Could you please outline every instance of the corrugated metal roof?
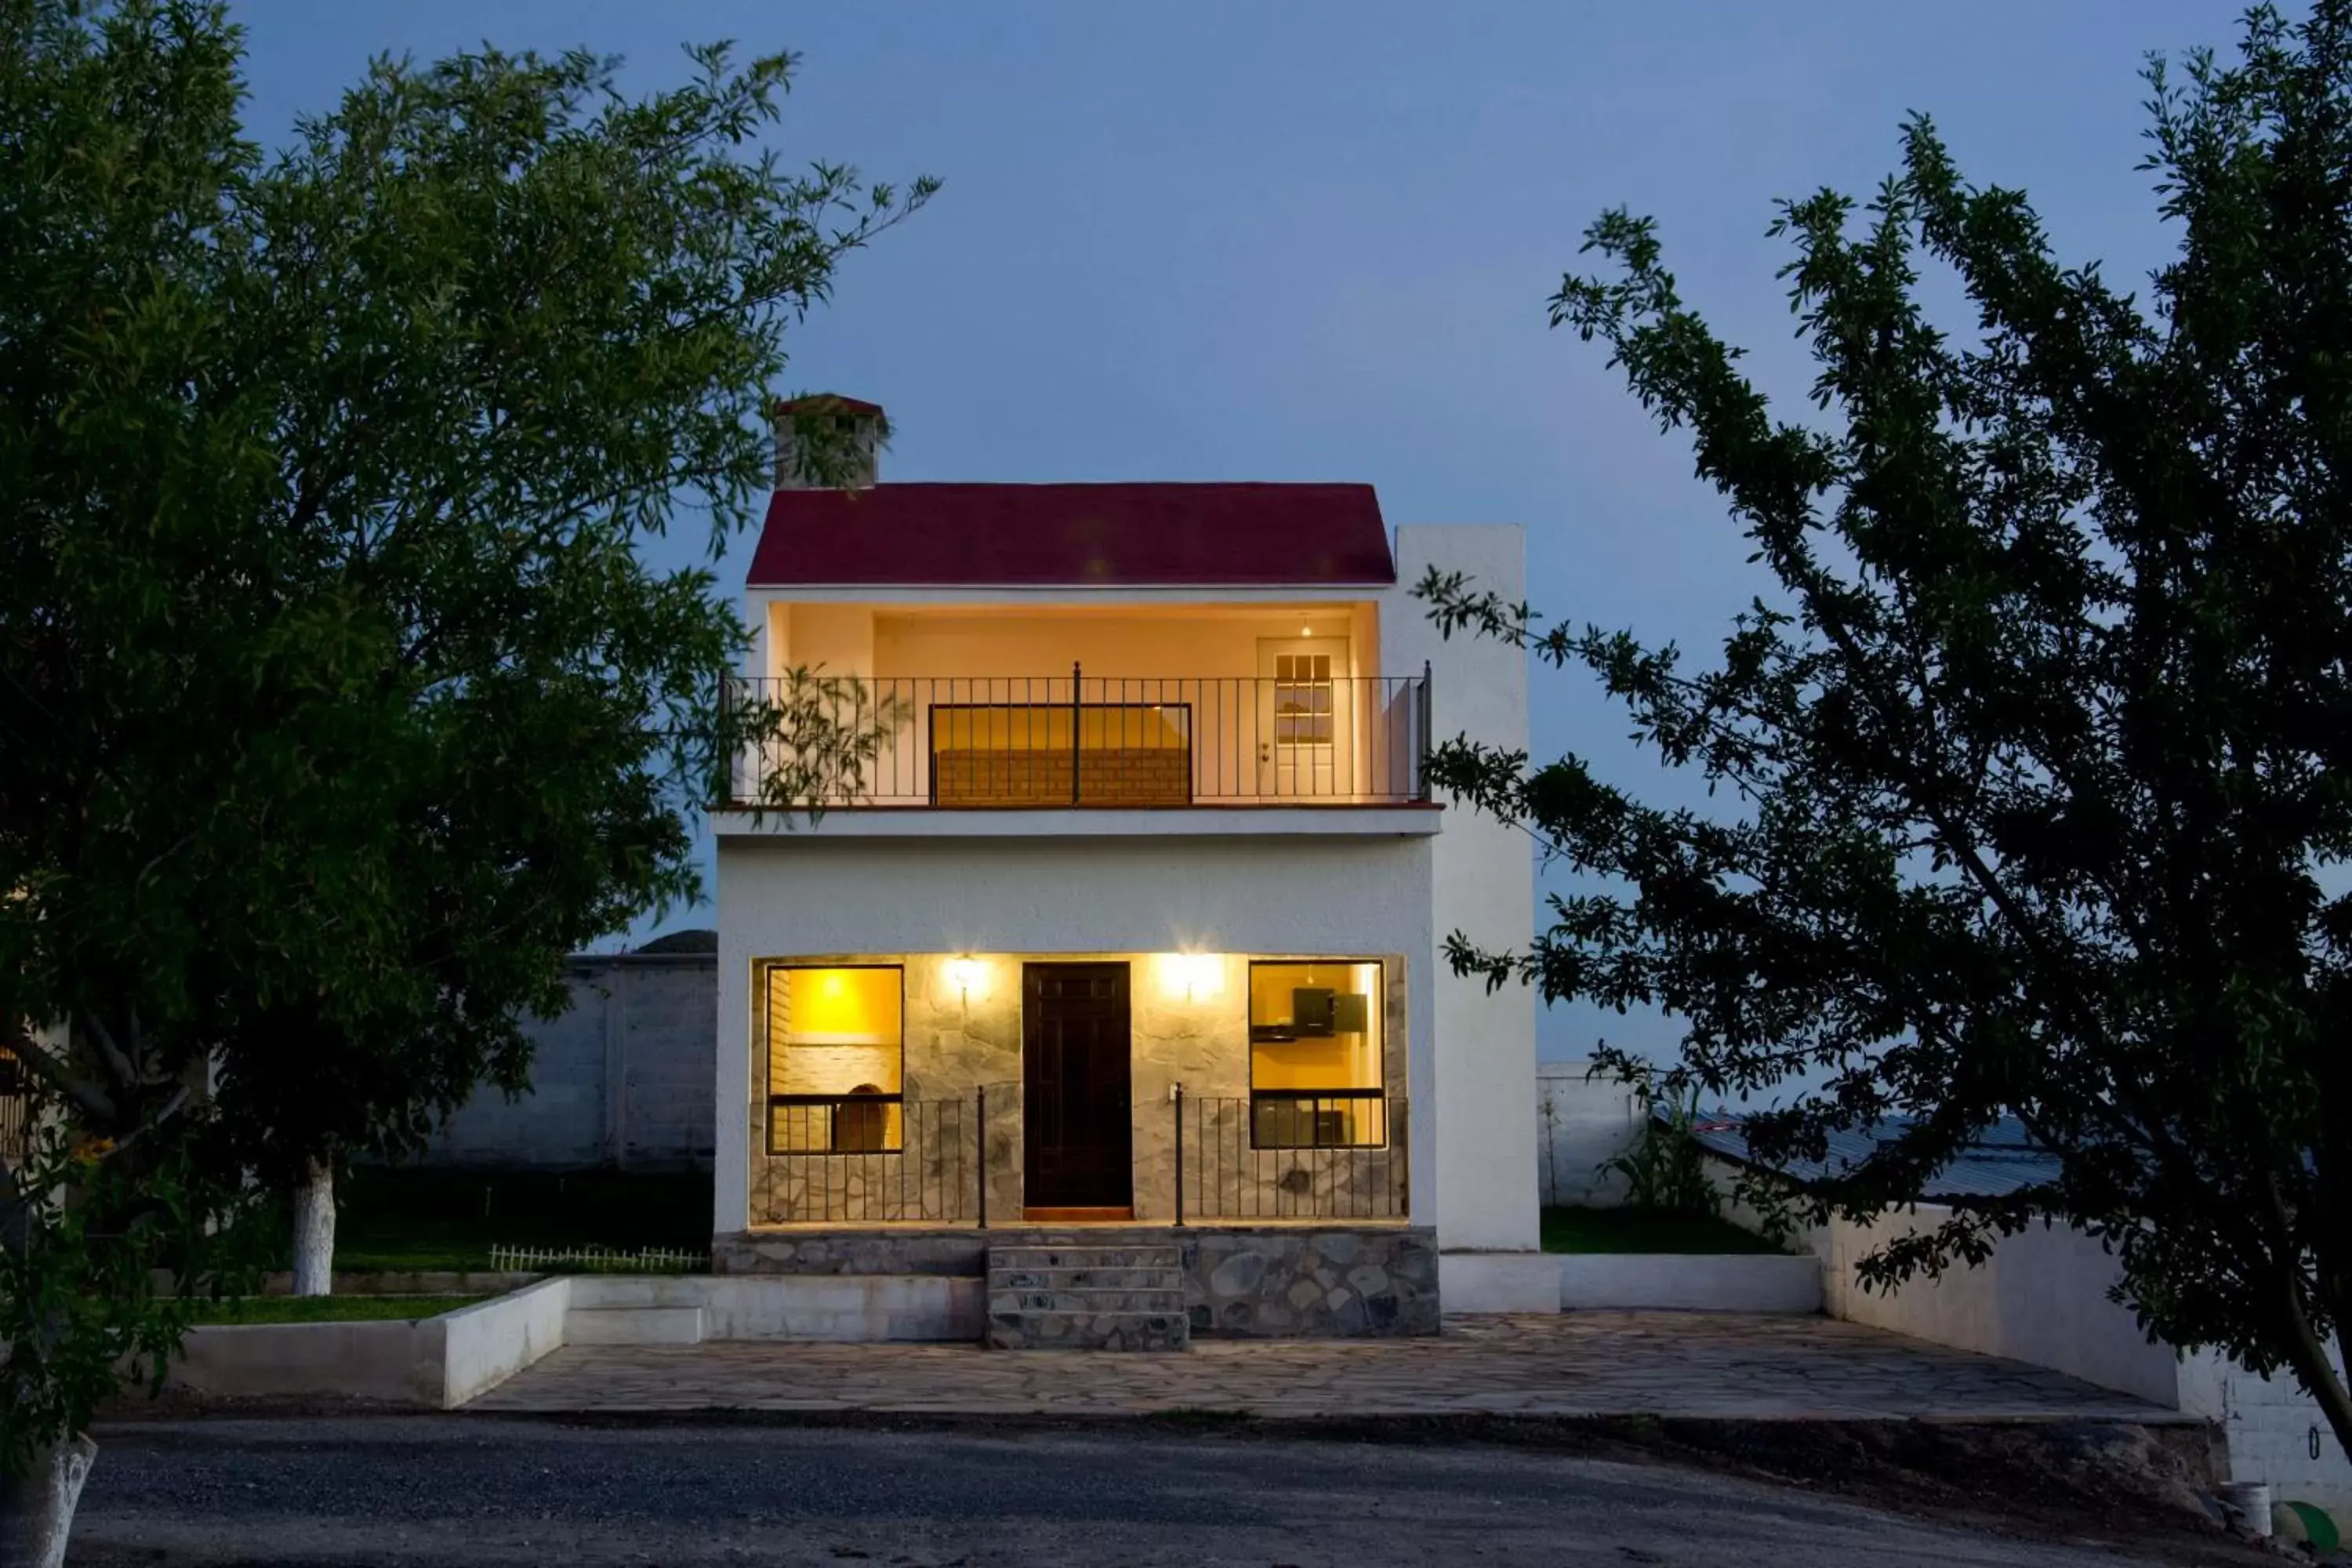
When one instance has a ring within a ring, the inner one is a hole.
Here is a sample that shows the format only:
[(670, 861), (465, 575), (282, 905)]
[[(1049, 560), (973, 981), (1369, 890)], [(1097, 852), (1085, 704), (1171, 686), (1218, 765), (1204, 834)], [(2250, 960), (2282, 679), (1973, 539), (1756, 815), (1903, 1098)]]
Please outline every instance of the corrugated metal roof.
[[(2060, 1163), (2053, 1153), (2034, 1144), (2021, 1124), (2009, 1118), (1989, 1126), (1984, 1134), (1927, 1184), (1920, 1197), (1927, 1201), (1956, 1197), (1995, 1197), (2056, 1178)], [(1832, 1131), (1827, 1138), (1828, 1157), (1823, 1163), (1790, 1162), (1781, 1167), (1799, 1180), (1811, 1180), (1849, 1169), (1864, 1161), (1879, 1144), (1897, 1137), (1909, 1123), (1897, 1118), (1865, 1131)], [(1709, 1151), (1742, 1163), (1753, 1163), (1738, 1118), (1724, 1114), (1700, 1118), (1692, 1129), (1695, 1139)]]

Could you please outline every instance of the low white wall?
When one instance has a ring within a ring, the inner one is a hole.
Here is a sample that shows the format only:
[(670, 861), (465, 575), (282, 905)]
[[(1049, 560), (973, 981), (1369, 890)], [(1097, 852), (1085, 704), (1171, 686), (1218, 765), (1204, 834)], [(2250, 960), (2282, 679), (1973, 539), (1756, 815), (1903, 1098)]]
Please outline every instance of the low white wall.
[(1439, 1262), (1440, 1307), (1445, 1315), (1500, 1313), (1558, 1313), (1560, 1301), (1559, 1258), (1539, 1252), (1440, 1252)]
[(436, 1321), (442, 1333), (437, 1403), (441, 1408), (453, 1408), (493, 1387), (563, 1344), (565, 1318), (572, 1295), (573, 1280), (559, 1276), (449, 1314)]
[(1950, 1211), (1924, 1204), (1915, 1211), (1892, 1213), (1866, 1226), (1839, 1221), (1806, 1237), (1823, 1265), (1824, 1307), (1833, 1316), (1946, 1345), (2046, 1367), (2169, 1407), (2179, 1405), (2178, 1364), (2172, 1348), (2149, 1342), (2128, 1309), (2107, 1298), (2120, 1276), (2120, 1266), (2094, 1238), (2068, 1227), (2035, 1226), (2000, 1242), (1982, 1266), (1951, 1268), (1938, 1280), (1916, 1277), (1892, 1292), (1864, 1292), (1855, 1272), (1861, 1258), (1885, 1242), (1939, 1222)]
[(442, 1362), (437, 1321), (376, 1321), (201, 1326), (188, 1331), (169, 1381), (171, 1386), (215, 1396), (342, 1396), (439, 1406)]
[(1591, 1064), (1580, 1060), (1538, 1062), (1537, 1071), (1538, 1191), (1543, 1206), (1614, 1206), (1625, 1201), (1626, 1188), (1623, 1177), (1601, 1170), (1606, 1162), (1631, 1148), (1641, 1136), (1643, 1113), (1640, 1102), (1628, 1086), (1613, 1079), (1588, 1079)]
[(1814, 1256), (1624, 1254), (1576, 1254), (1559, 1256), (1559, 1305), (1562, 1310), (1663, 1310), (1808, 1314), (1822, 1310), (1822, 1267)]
[(572, 1281), (572, 1308), (583, 1311), (698, 1307), (703, 1311), (702, 1337), (707, 1341), (782, 1340), (845, 1342), (977, 1341), (985, 1327), (985, 1280), (973, 1277), (812, 1275), (808, 1276), (583, 1277)]

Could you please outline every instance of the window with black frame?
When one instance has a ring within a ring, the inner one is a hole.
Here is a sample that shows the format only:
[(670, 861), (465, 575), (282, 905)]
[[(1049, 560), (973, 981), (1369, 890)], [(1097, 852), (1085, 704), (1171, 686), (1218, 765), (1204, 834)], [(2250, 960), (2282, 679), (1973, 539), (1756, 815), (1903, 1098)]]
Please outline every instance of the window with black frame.
[(903, 1147), (903, 967), (897, 965), (807, 965), (770, 963), (762, 971), (769, 1076), (768, 1150), (769, 1153), (894, 1153)]
[(1249, 1020), (1252, 1145), (1260, 1149), (1381, 1147), (1388, 1142), (1383, 1054), (1382, 965), (1375, 960), (1255, 961), (1250, 965)]

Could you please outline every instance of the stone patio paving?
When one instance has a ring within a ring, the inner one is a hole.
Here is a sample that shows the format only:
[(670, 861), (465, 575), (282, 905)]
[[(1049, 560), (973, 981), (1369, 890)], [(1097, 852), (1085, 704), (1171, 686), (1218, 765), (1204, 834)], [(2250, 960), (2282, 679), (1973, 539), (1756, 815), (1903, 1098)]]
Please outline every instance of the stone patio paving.
[(1571, 1416), (1633, 1415), (1746, 1419), (2180, 1420), (2175, 1413), (2039, 1368), (1956, 1351), (1825, 1318), (1593, 1310), (1556, 1316), (1450, 1318), (1441, 1337), (1407, 1340), (1196, 1342), (1189, 1352), (992, 1352), (966, 1345), (715, 1342), (691, 1346), (566, 1346), (465, 1406), (469, 1410), (545, 1413), (729, 1410), (1070, 1415), (1137, 1415), (1180, 1409), (1244, 1412), (1272, 1418), (1478, 1415)]

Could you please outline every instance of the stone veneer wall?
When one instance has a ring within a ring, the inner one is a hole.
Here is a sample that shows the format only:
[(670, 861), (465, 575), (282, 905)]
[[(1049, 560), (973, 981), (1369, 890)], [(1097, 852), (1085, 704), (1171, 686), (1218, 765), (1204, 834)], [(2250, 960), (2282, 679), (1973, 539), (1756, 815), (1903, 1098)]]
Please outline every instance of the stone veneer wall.
[[(1022, 964), (1030, 962), (1124, 962), (1129, 965), (1135, 1220), (1173, 1219), (1175, 1142), (1172, 1087), (1181, 1079), (1188, 1095), (1187, 1122), (1206, 1131), (1187, 1151), (1187, 1219), (1207, 1220), (1286, 1215), (1387, 1217), (1389, 1194), (1405, 1184), (1406, 1123), (1399, 1116), (1383, 1150), (1254, 1151), (1249, 1148), (1248, 963), (1256, 960), (1380, 959), (1384, 990), (1383, 1071), (1391, 1105), (1405, 1100), (1408, 1048), (1405, 962), (1398, 954), (1219, 954), (1213, 993), (1183, 995), (1156, 953), (978, 954), (985, 981), (968, 996), (950, 974), (953, 953), (769, 955), (796, 964), (903, 964), (904, 1096), (908, 1102), (902, 1153), (768, 1155), (763, 1106), (752, 1107), (750, 1192), (755, 1224), (930, 1222), (974, 1218), (978, 1175), (972, 1100), (987, 1088), (986, 1171), (989, 1217), (1001, 1224), (1018, 1222), (1022, 1212)], [(760, 1082), (769, 1082), (764, 1007), (753, 1007)], [(1223, 1199), (1202, 1205), (1193, 1194), (1206, 1192)]]
[(974, 1276), (983, 1273), (990, 1243), (1111, 1247), (1142, 1242), (1178, 1246), (1185, 1278), (1185, 1304), (1196, 1334), (1230, 1338), (1378, 1337), (1436, 1333), (1440, 1319), (1437, 1247), (1432, 1228), (1389, 1226), (1101, 1227), (925, 1230), (750, 1232), (715, 1238), (711, 1267), (716, 1274), (903, 1274)]

